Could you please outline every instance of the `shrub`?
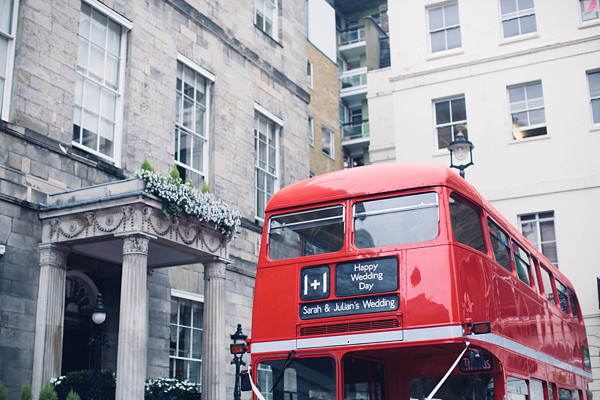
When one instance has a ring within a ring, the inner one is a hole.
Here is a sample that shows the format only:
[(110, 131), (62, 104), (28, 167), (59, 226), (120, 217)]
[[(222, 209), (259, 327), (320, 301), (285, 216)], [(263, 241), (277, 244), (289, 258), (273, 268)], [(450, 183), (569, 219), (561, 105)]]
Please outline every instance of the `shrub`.
[(21, 389), (20, 394), (20, 400), (31, 400), (33, 399), (33, 395), (31, 386), (30, 386), (29, 382), (26, 382)]
[[(71, 372), (52, 381), (55, 387), (59, 400), (66, 400), (71, 390), (79, 394), (80, 398), (92, 398), (93, 383), (92, 382), (93, 370), (80, 370)], [(115, 398), (116, 382), (115, 375), (111, 369), (99, 371), (98, 383), (99, 387), (99, 392), (96, 400), (100, 399), (111, 400)]]
[(147, 159), (144, 159), (144, 160), (141, 165), (140, 168), (142, 170), (153, 172), (155, 172), (155, 170), (152, 166)]
[(47, 382), (43, 389), (40, 392), (38, 400), (58, 400), (58, 398), (57, 394), (54, 389), (54, 386), (49, 382)]
[(174, 378), (155, 378), (147, 381), (145, 387), (145, 400), (191, 400), (200, 399), (201, 395), (196, 384), (188, 381)]
[(80, 396), (75, 392), (71, 389), (71, 390), (68, 395), (66, 399), (67, 400), (81, 400)]
[(2, 382), (0, 380), (0, 400), (8, 400), (9, 398), (8, 390), (4, 388), (4, 386)]

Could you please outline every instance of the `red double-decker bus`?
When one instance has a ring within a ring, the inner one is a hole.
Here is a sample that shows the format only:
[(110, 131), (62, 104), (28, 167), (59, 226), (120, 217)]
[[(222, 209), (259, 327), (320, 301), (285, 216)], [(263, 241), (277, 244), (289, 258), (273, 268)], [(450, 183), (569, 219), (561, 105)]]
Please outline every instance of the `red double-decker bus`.
[(399, 399), (484, 400), (586, 400), (586, 386), (592, 379), (587, 337), (577, 298), (570, 281), (464, 180), (444, 165), (420, 163), (398, 163), (346, 169), (306, 180), (281, 189), (268, 203), (255, 285), (250, 368), (256, 397), (270, 400)]

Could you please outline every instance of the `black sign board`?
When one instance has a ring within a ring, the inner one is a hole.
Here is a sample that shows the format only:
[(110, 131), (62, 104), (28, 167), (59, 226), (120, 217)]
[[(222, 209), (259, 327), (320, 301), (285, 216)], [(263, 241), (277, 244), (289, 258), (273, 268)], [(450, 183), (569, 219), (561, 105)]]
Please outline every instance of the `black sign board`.
[(398, 309), (398, 295), (395, 294), (391, 295), (385, 295), (332, 301), (313, 303), (301, 305), (299, 310), (301, 319), (311, 319), (350, 315), (376, 313), (381, 312), (394, 311)]
[(371, 294), (376, 293), (396, 291), (398, 288), (398, 261), (396, 257), (384, 258), (362, 260), (337, 264), (335, 268), (335, 293), (337, 297)]
[(307, 267), (302, 269), (301, 274), (301, 289), (300, 296), (301, 300), (311, 300), (327, 298), (329, 297), (329, 286), (330, 277), (329, 266), (318, 266), (316, 267)]
[(459, 363), (459, 367), (460, 371), (464, 373), (480, 371), (489, 371), (493, 370), (493, 362), (491, 356), (484, 355), (483, 368), (473, 368), (469, 357), (463, 357)]

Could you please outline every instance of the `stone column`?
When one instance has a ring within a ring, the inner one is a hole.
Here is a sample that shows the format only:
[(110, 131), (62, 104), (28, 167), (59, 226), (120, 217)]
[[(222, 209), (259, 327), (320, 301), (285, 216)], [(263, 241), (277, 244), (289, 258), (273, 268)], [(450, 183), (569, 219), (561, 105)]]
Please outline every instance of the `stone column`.
[(123, 237), (123, 257), (121, 291), (117, 359), (116, 400), (143, 400), (147, 365), (148, 320), (147, 297), (147, 262), (149, 238), (143, 235), (137, 234)]
[(226, 354), (227, 345), (225, 341), (225, 283), (226, 261), (219, 258), (215, 258), (209, 261), (204, 262), (204, 297), (205, 295), (202, 359), (202, 400), (225, 400), (226, 385), (225, 380), (226, 371), (225, 371), (227, 352)]
[(39, 245), (40, 253), (40, 270), (37, 305), (33, 371), (32, 382), (32, 387), (35, 398), (37, 398), (41, 389), (47, 381), (60, 375), (62, 359), (65, 288), (67, 257), (70, 249), (63, 245), (45, 243)]

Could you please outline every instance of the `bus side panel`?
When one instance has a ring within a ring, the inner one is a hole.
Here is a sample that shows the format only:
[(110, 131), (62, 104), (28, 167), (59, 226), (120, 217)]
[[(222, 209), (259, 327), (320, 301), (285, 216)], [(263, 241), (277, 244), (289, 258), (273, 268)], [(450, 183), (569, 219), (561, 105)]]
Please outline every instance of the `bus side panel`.
[(404, 327), (409, 329), (415, 327), (433, 325), (433, 326), (452, 323), (459, 323), (457, 313), (456, 284), (450, 263), (450, 245), (438, 246), (406, 250), (406, 277), (405, 281), (406, 293), (406, 309), (402, 310)]
[(492, 283), (492, 275), (489, 266), (486, 262), (485, 257), (476, 251), (460, 246), (453, 246), (454, 263), (459, 281), (458, 298), (461, 303), (460, 309), (462, 314), (462, 322), (466, 322), (468, 318), (474, 323), (494, 321), (496, 315)]
[(258, 268), (254, 296), (252, 332), (252, 339), (256, 342), (267, 340), (284, 340), (293, 339), (297, 336), (295, 331), (299, 312), (297, 305), (298, 301), (298, 279), (296, 273), (297, 265), (286, 265), (269, 268)]

